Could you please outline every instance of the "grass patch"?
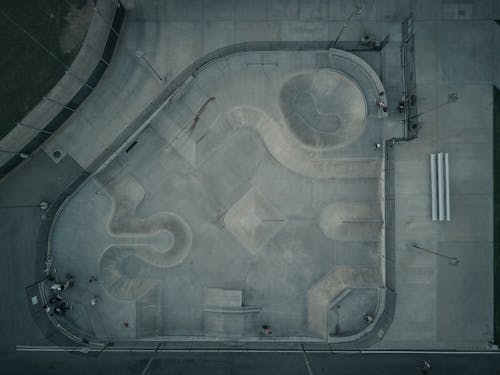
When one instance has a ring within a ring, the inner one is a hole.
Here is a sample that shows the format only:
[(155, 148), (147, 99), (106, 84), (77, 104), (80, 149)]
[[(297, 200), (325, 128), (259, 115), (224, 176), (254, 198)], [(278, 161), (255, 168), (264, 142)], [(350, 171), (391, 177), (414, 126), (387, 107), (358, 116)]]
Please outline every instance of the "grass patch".
[[(0, 12), (0, 47), (2, 51), (0, 55), (0, 77), (2, 84), (0, 88), (0, 138), (2, 138), (46, 95), (65, 73), (65, 65), (69, 66), (78, 52), (85, 36), (90, 20), (81, 24), (78, 31), (73, 29), (70, 20), (81, 11), (83, 16), (88, 18), (88, 0), (32, 0), (28, 1), (10, 0), (3, 0)], [(54, 56), (51, 55), (26, 34), (30, 34)], [(29, 124), (36, 126), (43, 126), (43, 124)]]

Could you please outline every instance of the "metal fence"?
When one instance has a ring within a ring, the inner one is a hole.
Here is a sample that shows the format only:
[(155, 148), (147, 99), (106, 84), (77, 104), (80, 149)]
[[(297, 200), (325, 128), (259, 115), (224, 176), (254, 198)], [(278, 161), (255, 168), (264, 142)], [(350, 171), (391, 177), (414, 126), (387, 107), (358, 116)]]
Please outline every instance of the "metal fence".
[(402, 34), (401, 57), (402, 75), (404, 106), (404, 128), (405, 132), (404, 137), (406, 139), (413, 139), (417, 137), (418, 133), (418, 122), (417, 97), (416, 78), (415, 55), (415, 35), (413, 27), (413, 15), (411, 14), (402, 22)]

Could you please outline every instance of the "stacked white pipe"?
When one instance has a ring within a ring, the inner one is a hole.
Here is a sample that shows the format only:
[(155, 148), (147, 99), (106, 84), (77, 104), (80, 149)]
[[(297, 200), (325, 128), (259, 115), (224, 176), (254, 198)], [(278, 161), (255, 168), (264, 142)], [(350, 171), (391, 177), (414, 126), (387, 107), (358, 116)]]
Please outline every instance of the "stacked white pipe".
[(448, 153), (439, 153), (435, 154), (431, 154), (430, 157), (431, 185), (431, 196), (432, 218), (433, 221), (450, 221), (450, 199), (449, 176), (449, 157)]

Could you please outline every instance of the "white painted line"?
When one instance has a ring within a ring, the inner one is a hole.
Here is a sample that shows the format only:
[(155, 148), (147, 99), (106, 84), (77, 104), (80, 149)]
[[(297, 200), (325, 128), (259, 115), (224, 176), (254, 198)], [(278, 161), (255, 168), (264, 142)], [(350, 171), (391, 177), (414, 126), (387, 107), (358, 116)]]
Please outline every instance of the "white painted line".
[(450, 193), (449, 172), (449, 157), (448, 153), (445, 153), (445, 174), (446, 204), (446, 220), (450, 222)]
[[(86, 348), (88, 352), (116, 352), (133, 353), (131, 352), (146, 353), (150, 352), (165, 353), (171, 352), (178, 353), (302, 353), (303, 349), (299, 347), (296, 349), (281, 350), (263, 349), (262, 350), (256, 349), (158, 349), (152, 346), (151, 349), (118, 349), (110, 347), (104, 350), (97, 348)], [(500, 355), (500, 351), (496, 350), (471, 350), (467, 351), (463, 350), (376, 350), (339, 350), (333, 349), (317, 350), (306, 350), (307, 353), (319, 354), (323, 353), (338, 354), (449, 354), (472, 355), (482, 354), (495, 355)], [(80, 351), (72, 347), (38, 346), (30, 346), (18, 345), (15, 350), (20, 351), (56, 352), (71, 352)]]
[(430, 166), (431, 188), (431, 196), (432, 216), (432, 220), (435, 221), (437, 220), (437, 187), (436, 160), (436, 155), (434, 154), (430, 154)]
[(445, 201), (444, 178), (444, 172), (443, 153), (438, 153), (437, 158), (437, 167), (438, 189), (438, 213), (439, 221), (443, 221), (445, 217)]
[(149, 367), (153, 360), (153, 357), (151, 357), (141, 373), (141, 375), (145, 375), (147, 371), (149, 368)]

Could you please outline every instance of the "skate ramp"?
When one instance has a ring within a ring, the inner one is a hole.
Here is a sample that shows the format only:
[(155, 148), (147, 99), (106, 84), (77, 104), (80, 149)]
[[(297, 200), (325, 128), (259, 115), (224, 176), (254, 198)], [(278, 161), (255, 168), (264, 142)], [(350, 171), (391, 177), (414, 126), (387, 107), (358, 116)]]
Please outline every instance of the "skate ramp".
[(354, 81), (344, 74), (334, 70), (324, 70), (297, 75), (284, 84), (280, 93), (280, 106), (289, 128), (298, 140), (305, 145), (312, 147), (327, 148), (344, 146), (354, 141), (362, 135), (366, 125), (366, 100), (361, 90)]

